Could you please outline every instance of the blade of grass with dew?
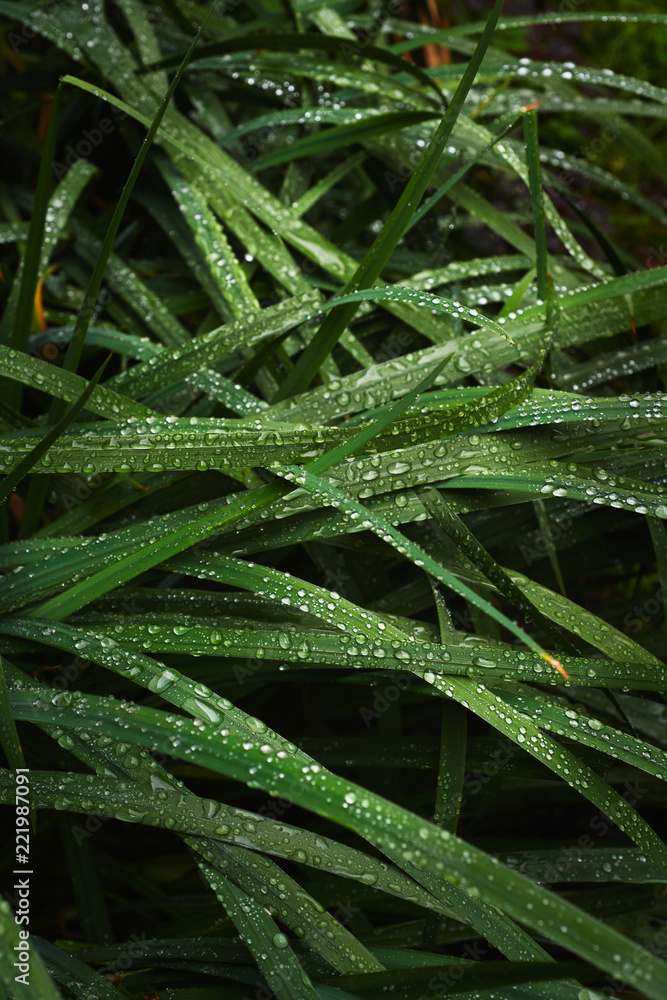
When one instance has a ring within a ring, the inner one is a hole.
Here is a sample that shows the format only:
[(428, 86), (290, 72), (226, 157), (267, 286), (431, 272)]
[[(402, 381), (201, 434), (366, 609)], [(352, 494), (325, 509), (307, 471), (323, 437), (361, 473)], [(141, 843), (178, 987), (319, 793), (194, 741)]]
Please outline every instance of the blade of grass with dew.
[(645, 852), (662, 872), (667, 874), (667, 847), (657, 834), (622, 795), (607, 784), (606, 780), (584, 765), (575, 754), (568, 750), (541, 730), (532, 717), (512, 707), (509, 701), (480, 684), (466, 679), (437, 676), (428, 671), (423, 675), (437, 690), (449, 697), (453, 697), (463, 705), (485, 720), (563, 779), (607, 816), (639, 847)]
[(398, 111), (369, 116), (364, 121), (347, 124), (337, 125), (331, 128), (297, 140), (284, 147), (265, 153), (252, 163), (252, 172), (257, 173), (269, 167), (288, 162), (298, 158), (317, 155), (322, 152), (340, 148), (356, 143), (362, 143), (377, 134), (384, 134), (439, 117), (437, 112)]
[[(216, 532), (226, 524), (231, 525), (245, 516), (252, 510), (259, 510), (279, 499), (292, 489), (287, 483), (275, 482), (249, 492), (219, 506), (202, 516), (200, 512), (179, 519), (181, 525), (162, 538), (149, 551), (132, 549), (109, 566), (99, 570), (87, 579), (41, 605), (36, 610), (38, 617), (51, 617), (62, 619), (100, 595), (173, 555)], [(431, 372), (378, 422), (355, 435), (344, 444), (338, 446), (309, 465), (319, 473), (365, 445), (376, 434), (390, 423), (426, 389), (437, 376), (449, 359), (445, 358), (435, 371)], [(32, 587), (39, 583), (33, 579)]]
[[(291, 425), (274, 424), (266, 422), (252, 424), (206, 418), (162, 418), (155, 416), (146, 421), (127, 421), (122, 424), (111, 422), (99, 430), (95, 425), (80, 425), (75, 436), (53, 434), (52, 438), (39, 444), (39, 453), (32, 443), (38, 433), (7, 435), (0, 451), (0, 470), (9, 467), (24, 453), (23, 464), (12, 471), (12, 489), (34, 465), (39, 472), (83, 472), (89, 474), (122, 470), (129, 473), (172, 470), (179, 471), (212, 469), (232, 472), (239, 466), (260, 466), (269, 468), (278, 463), (305, 461), (350, 436), (344, 428), (321, 428), (311, 431)], [(11, 490), (0, 482), (0, 500)], [(11, 448), (11, 454), (3, 455), (4, 447)], [(85, 398), (78, 409), (84, 409)], [(182, 444), (185, 433), (188, 444)]]
[(541, 727), (582, 745), (591, 747), (664, 781), (667, 773), (667, 751), (616, 729), (587, 714), (580, 713), (577, 727), (572, 725), (570, 702), (558, 699), (537, 689), (497, 688), (491, 689), (515, 708), (532, 718)]
[[(186, 347), (190, 341), (190, 337), (178, 319), (171, 314), (162, 300), (143, 282), (132, 268), (126, 265), (118, 255), (111, 250), (106, 257), (104, 274), (108, 275), (109, 283), (115, 294), (123, 301), (141, 318), (150, 317), (151, 334), (159, 339), (166, 348)], [(73, 226), (75, 237), (75, 248), (84, 261), (94, 269), (100, 257), (102, 245), (81, 223), (74, 221)], [(77, 323), (70, 339), (70, 346), (76, 336)], [(86, 308), (86, 292), (80, 310)]]
[[(123, 654), (180, 654), (257, 659), (258, 655), (267, 661), (279, 661), (285, 670), (299, 671), (310, 670), (313, 663), (331, 670), (351, 670), (363, 665), (366, 670), (403, 670), (410, 662), (428, 663), (433, 671), (449, 676), (473, 678), (478, 683), (488, 681), (491, 670), (495, 681), (536, 683), (563, 686), (563, 681), (538, 653), (528, 653), (503, 643), (487, 647), (455, 644), (444, 649), (440, 644), (407, 638), (399, 643), (370, 639), (360, 648), (331, 633), (307, 630), (282, 631), (266, 628), (188, 625), (185, 632), (174, 633), (173, 626), (164, 623), (147, 625), (122, 624), (115, 627), (110, 623), (105, 626), (98, 624), (95, 632), (75, 630), (76, 641), (86, 643), (91, 656), (100, 657), (99, 643), (122, 645)], [(660, 670), (641, 664), (562, 655), (561, 662), (572, 683), (580, 687), (661, 691), (664, 686), (664, 676)], [(51, 633), (52, 619), (1, 618), (0, 634), (27, 638), (69, 650), (75, 641), (65, 632)], [(229, 708), (223, 708), (222, 715), (229, 715)], [(50, 641), (50, 634), (57, 634), (56, 640)]]
[[(435, 803), (433, 820), (435, 824), (456, 834), (463, 795), (463, 787), (466, 765), (467, 735), (467, 709), (453, 701), (443, 701), (440, 725), (441, 729)], [(429, 914), (426, 919), (423, 937), (423, 945), (425, 949), (432, 950), (437, 942), (437, 929), (439, 921), (435, 914)], [(440, 627), (442, 641), (446, 642), (450, 637), (446, 609), (439, 606), (444, 603), (441, 598), (438, 607), (439, 620), (445, 621), (445, 628)], [(438, 584), (431, 580), (436, 601), (439, 595)]]
[[(212, 810), (210, 803), (167, 783), (168, 772), (164, 772), (161, 801), (147, 800), (145, 787), (99, 774), (93, 775), (70, 772), (48, 772), (31, 770), (34, 793), (42, 808), (54, 808), (58, 797), (70, 812), (81, 812), (84, 802), (98, 816), (130, 823), (135, 822), (153, 826), (213, 842), (239, 844), (245, 841), (267, 853), (288, 861), (297, 860), (302, 864), (365, 884), (371, 884), (380, 891), (439, 912), (446, 912), (447, 908), (400, 870), (361, 851), (266, 816), (216, 802)], [(0, 772), (0, 803), (13, 804), (14, 784), (7, 772)], [(252, 841), (248, 841), (244, 823), (253, 823), (256, 827)], [(46, 727), (52, 735), (63, 731), (55, 727)], [(285, 833), (290, 837), (291, 845), (285, 843)]]
[[(103, 975), (96, 972), (73, 955), (56, 945), (40, 937), (37, 943), (36, 948), (41, 960), (52, 978), (63, 987), (77, 1000), (89, 1000), (91, 995), (103, 1000), (119, 1000), (124, 994)], [(37, 935), (31, 935), (33, 942)]]
[[(51, 166), (54, 161), (61, 99), (61, 92), (59, 88), (53, 98), (43, 149), (30, 219), (30, 226), (23, 261), (18, 295), (14, 308), (8, 307), (0, 325), (0, 338), (15, 350), (26, 351), (31, 330), (34, 298), (39, 276), (51, 183)], [(12, 392), (11, 399), (16, 406), (20, 401), (20, 393)]]
[[(348, 38), (283, 32), (272, 34), (248, 34), (236, 39), (231, 38), (219, 43), (214, 43), (201, 47), (193, 64), (194, 69), (198, 63), (213, 56), (258, 49), (262, 49), (268, 52), (297, 52), (307, 49), (335, 55), (340, 54), (347, 68), (349, 64), (349, 56), (355, 49)], [(389, 50), (370, 45), (364, 45), (364, 59), (374, 60), (391, 66), (411, 75), (425, 87), (432, 91), (434, 96), (429, 95), (431, 104), (439, 108), (443, 102), (442, 95), (437, 86), (419, 66), (406, 62)], [(180, 60), (181, 56), (168, 56), (146, 69), (166, 68), (175, 67)]]
[[(12, 715), (7, 686), (2, 660), (0, 656), (0, 743), (10, 766), (15, 772), (19, 769), (25, 769), (26, 765), (15, 722)], [(14, 788), (11, 793), (14, 795)]]
[[(451, 574), (405, 536), (362, 505), (348, 497), (339, 490), (316, 477), (319, 470), (314, 462), (311, 467), (302, 469), (294, 467), (279, 470), (281, 474), (307, 489), (326, 503), (343, 510), (356, 520), (362, 518), (362, 523), (408, 558), (455, 592), (479, 608), (514, 634), (531, 649), (567, 677), (558, 660), (553, 657), (513, 622)], [(315, 466), (315, 472), (310, 471)]]
[(451, 508), (444, 495), (432, 487), (426, 487), (420, 493), (427, 510), (437, 523), (457, 545), (462, 553), (476, 565), (498, 589), (508, 599), (547, 635), (551, 637), (563, 650), (575, 656), (579, 651), (568, 636), (532, 603), (504, 570), (495, 561), (477, 540)]

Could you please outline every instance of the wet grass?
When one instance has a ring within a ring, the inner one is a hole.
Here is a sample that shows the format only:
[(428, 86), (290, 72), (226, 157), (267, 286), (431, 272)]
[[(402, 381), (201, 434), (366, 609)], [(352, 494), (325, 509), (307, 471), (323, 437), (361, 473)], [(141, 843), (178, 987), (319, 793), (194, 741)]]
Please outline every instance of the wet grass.
[[(60, 3), (42, 7), (0, 1), (5, 35), (5, 180), (0, 190), (2, 240), (0, 614), (0, 793), (11, 836), (4, 853), (5, 900), (0, 906), (0, 998), (307, 1000), (462, 997), (466, 1000), (595, 1000), (607, 995), (667, 999), (664, 802), (667, 755), (664, 590), (667, 580), (665, 267), (662, 133), (667, 93), (653, 78), (522, 54), (533, 22), (504, 16), (499, 0), (485, 21), (409, 18), (399, 5), (227, 4)], [(630, 25), (633, 50), (667, 32), (667, 15), (640, 13)], [(587, 37), (628, 23), (620, 13), (580, 15)]]

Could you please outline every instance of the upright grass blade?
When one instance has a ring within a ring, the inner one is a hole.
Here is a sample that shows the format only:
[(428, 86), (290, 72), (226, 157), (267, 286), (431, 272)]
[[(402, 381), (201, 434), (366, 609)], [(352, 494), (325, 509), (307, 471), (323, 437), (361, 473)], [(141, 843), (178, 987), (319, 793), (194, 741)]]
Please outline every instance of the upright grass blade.
[[(439, 826), (456, 834), (463, 794), (463, 785), (466, 767), (467, 731), (467, 709), (454, 701), (444, 700), (442, 708), (441, 729), (435, 804), (433, 822)], [(436, 945), (438, 920), (435, 914), (429, 914), (425, 923), (423, 940), (424, 948), (431, 950)], [(441, 627), (441, 640), (446, 643), (447, 635), (443, 635)], [(434, 581), (433, 587), (436, 592), (437, 585)]]
[[(663, 603), (667, 592), (667, 531), (665, 525), (661, 519), (651, 516), (647, 516), (647, 521), (649, 528), (652, 543), (655, 551), (662, 594)], [(665, 616), (664, 628), (667, 629), (667, 616)]]
[(100, 944), (113, 942), (114, 936), (96, 863), (95, 850), (88, 837), (80, 835), (85, 832), (85, 816), (68, 812), (57, 817), (60, 836), (63, 847), (63, 853), (72, 878), (73, 890), (79, 924), (86, 940)]
[[(372, 286), (378, 278), (402, 236), (424, 193), (435, 170), (481, 64), (500, 16), (504, 0), (496, 0), (481, 38), (445, 114), (419, 164), (406, 186), (397, 204), (355, 274), (347, 284), (343, 294), (348, 294)], [(351, 321), (357, 309), (357, 305), (349, 304), (330, 313), (313, 339), (279, 388), (272, 401), (277, 402), (304, 390), (317, 372)]]
[(544, 204), (539, 153), (537, 111), (533, 110), (526, 114), (523, 120), (531, 204), (534, 226), (536, 253), (537, 288), (539, 300), (545, 301), (547, 293), (547, 249)]
[(567, 596), (563, 576), (560, 565), (558, 555), (553, 539), (553, 533), (547, 509), (543, 500), (539, 499), (535, 499), (532, 504), (537, 520), (542, 539), (544, 540), (550, 563), (561, 593), (563, 596)]

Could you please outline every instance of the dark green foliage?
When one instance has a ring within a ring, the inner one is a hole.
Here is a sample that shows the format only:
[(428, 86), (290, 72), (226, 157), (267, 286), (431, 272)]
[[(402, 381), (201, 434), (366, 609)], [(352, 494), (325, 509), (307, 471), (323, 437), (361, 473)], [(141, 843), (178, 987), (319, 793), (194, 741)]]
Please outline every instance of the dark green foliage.
[[(7, 891), (0, 907), (0, 1000), (159, 998), (163, 1000), (333, 1000), (459, 996), (467, 1000), (598, 1000), (607, 995), (667, 1000), (667, 847), (662, 839), (667, 755), (664, 589), (667, 573), (666, 271), (663, 144), (667, 92), (636, 55), (667, 39), (667, 14), (574, 11), (575, 40), (608, 37), (610, 65), (563, 62), (544, 40), (566, 10), (512, 19), (497, 2), (481, 23), (467, 10), (436, 28), (397, 4), (239, 3), (51, 2), (0, 2), (5, 38), (6, 179), (0, 188), (3, 318), (0, 324), (2, 527), (0, 594), (0, 800), (12, 834), (2, 854)], [(619, 67), (613, 25), (627, 37), (632, 66)]]

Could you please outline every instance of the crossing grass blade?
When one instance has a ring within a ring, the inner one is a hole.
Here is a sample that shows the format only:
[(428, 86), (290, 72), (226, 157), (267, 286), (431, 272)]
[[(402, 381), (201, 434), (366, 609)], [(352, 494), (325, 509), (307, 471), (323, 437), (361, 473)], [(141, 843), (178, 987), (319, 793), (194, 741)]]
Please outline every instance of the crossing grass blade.
[[(262, 510), (291, 491), (286, 483), (275, 482), (238, 496), (235, 500), (215, 506), (203, 516), (198, 509), (185, 519), (179, 518), (180, 524), (149, 551), (135, 550), (119, 557), (112, 566), (99, 570), (80, 584), (76, 584), (64, 593), (40, 605), (34, 612), (40, 617), (50, 617), (61, 620), (102, 594), (200, 541), (204, 540), (225, 526), (230, 526), (254, 511)], [(319, 473), (325, 470), (337, 461), (361, 447), (417, 398), (431, 382), (448, 359), (447, 357), (436, 370), (428, 375), (383, 417), (369, 428), (362, 430), (344, 445), (340, 445), (309, 464)]]

